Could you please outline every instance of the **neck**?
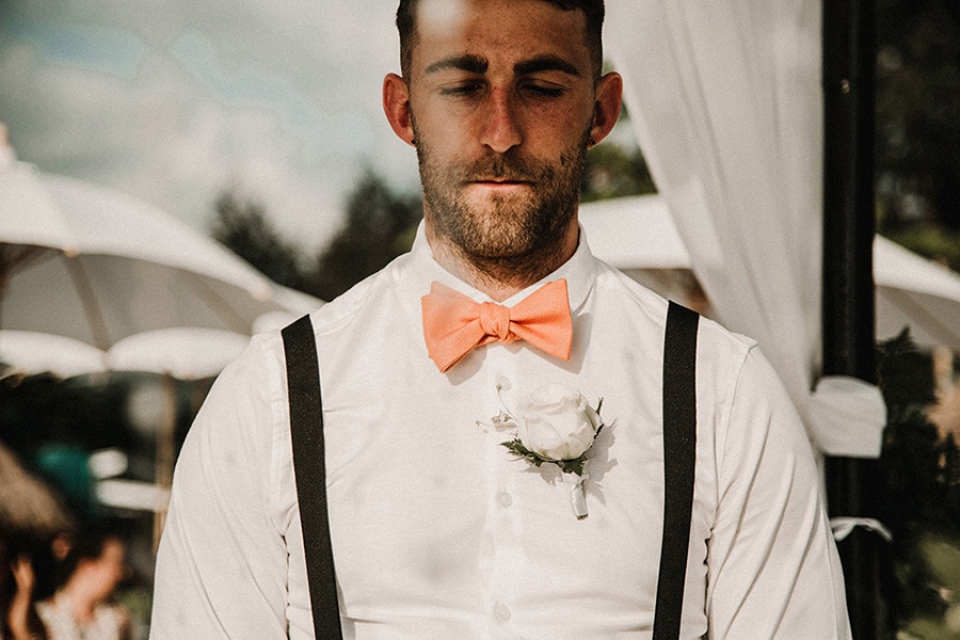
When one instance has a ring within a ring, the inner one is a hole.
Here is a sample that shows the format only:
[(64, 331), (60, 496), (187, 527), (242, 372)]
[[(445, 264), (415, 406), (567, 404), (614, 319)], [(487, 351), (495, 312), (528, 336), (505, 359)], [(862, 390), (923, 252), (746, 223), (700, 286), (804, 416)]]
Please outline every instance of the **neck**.
[(444, 269), (497, 302), (502, 302), (556, 270), (574, 255), (579, 242), (579, 229), (574, 219), (561, 243), (526, 255), (492, 258), (487, 258), (468, 255), (446, 237), (438, 234), (428, 220), (425, 224), (426, 237), (434, 258)]
[(91, 596), (86, 588), (78, 580), (74, 579), (67, 582), (62, 589), (62, 594), (67, 595), (73, 615), (76, 620), (86, 622), (93, 618), (95, 609), (98, 603), (98, 599)]

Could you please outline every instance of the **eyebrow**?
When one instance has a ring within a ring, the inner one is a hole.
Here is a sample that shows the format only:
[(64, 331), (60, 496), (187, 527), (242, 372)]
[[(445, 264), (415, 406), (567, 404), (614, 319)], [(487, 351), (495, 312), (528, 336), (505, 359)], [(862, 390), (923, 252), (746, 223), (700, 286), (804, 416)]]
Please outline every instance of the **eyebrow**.
[(518, 76), (528, 75), (545, 71), (559, 71), (576, 77), (580, 77), (581, 73), (574, 65), (560, 57), (549, 55), (545, 55), (517, 63), (514, 67), (514, 73)]
[(425, 70), (425, 74), (430, 74), (449, 69), (455, 69), (480, 74), (485, 74), (489, 65), (487, 60), (479, 56), (466, 54), (467, 55), (457, 56), (441, 60), (430, 65)]
[[(560, 57), (549, 55), (543, 55), (517, 63), (514, 67), (514, 73), (519, 76), (529, 75), (545, 71), (559, 71), (575, 77), (580, 77), (581, 73), (574, 65)], [(484, 75), (490, 65), (487, 59), (477, 55), (465, 54), (444, 59), (431, 64), (425, 69), (425, 74), (431, 74), (450, 69), (454, 69)]]

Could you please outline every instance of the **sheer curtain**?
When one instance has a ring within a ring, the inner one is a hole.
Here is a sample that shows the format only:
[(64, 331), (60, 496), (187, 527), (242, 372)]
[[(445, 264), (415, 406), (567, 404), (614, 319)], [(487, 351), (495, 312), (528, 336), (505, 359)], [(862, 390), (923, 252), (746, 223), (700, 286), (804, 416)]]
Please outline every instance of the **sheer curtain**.
[[(820, 347), (822, 163), (823, 128), (820, 77), (820, 0), (607, 0), (606, 53), (624, 77), (626, 107), (655, 181), (692, 256), (693, 267), (722, 324), (757, 340), (780, 374), (804, 418), (817, 449), (835, 455), (877, 456), (883, 422), (882, 402), (876, 389), (851, 380), (825, 381), (815, 398)], [(855, 407), (854, 415), (843, 416), (838, 409)]]

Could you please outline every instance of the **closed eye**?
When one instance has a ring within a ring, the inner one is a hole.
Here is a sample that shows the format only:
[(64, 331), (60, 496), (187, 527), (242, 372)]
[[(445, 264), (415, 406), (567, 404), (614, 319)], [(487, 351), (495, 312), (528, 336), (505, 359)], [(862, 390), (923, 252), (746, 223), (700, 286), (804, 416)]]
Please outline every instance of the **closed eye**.
[(439, 90), (440, 95), (455, 98), (467, 98), (479, 94), (483, 89), (483, 84), (479, 82), (471, 81), (467, 82), (462, 82), (454, 84), (441, 86)]
[(521, 88), (523, 92), (536, 98), (542, 98), (544, 99), (561, 97), (564, 93), (564, 89), (555, 85), (547, 85), (540, 83), (529, 83), (522, 86)]

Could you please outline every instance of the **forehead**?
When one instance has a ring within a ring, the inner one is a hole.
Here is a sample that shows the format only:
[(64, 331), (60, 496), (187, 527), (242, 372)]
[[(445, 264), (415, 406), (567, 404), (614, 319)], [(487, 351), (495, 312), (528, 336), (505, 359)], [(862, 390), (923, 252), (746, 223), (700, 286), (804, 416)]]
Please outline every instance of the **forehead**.
[(416, 15), (416, 42), (413, 52), (414, 66), (421, 69), (447, 57), (474, 55), (489, 60), (494, 64), (499, 61), (510, 63), (541, 56), (553, 56), (565, 59), (585, 73), (590, 63), (590, 52), (586, 43), (585, 15), (580, 11), (564, 10), (544, 0), (419, 0)]

